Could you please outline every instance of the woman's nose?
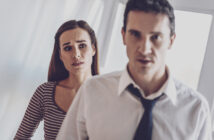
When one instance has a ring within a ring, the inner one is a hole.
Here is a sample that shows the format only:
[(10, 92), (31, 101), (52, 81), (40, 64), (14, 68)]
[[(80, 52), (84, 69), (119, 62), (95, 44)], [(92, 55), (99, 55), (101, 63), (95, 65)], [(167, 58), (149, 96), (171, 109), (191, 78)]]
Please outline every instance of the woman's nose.
[(80, 56), (80, 50), (76, 49), (74, 49), (73, 54), (74, 59), (75, 58), (79, 58)]

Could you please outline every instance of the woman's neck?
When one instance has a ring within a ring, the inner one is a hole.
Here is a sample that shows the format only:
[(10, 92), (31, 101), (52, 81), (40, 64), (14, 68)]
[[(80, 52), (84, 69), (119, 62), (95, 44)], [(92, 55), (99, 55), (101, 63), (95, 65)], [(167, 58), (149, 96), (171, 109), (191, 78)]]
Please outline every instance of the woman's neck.
[(59, 85), (62, 85), (68, 88), (73, 89), (77, 91), (84, 81), (91, 77), (92, 77), (91, 73), (85, 72), (87, 73), (80, 73), (74, 74), (70, 73), (68, 78), (66, 78), (66, 79), (59, 82)]

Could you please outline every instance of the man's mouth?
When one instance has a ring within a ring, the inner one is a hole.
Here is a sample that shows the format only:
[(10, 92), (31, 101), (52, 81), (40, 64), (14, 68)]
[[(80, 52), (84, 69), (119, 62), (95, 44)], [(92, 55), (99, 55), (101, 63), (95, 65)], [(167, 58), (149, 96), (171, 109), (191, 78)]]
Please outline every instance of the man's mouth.
[(150, 59), (138, 59), (139, 62), (146, 65), (147, 64), (154, 62)]

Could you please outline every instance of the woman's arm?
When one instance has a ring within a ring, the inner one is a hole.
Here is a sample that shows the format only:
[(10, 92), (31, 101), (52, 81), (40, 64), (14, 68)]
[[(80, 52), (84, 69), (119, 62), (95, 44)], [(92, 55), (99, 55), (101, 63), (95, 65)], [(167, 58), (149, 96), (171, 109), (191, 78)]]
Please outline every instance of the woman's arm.
[(32, 137), (35, 130), (38, 126), (40, 122), (43, 118), (43, 109), (44, 111), (43, 102), (43, 95), (44, 89), (43, 91), (42, 86), (39, 86), (32, 97), (30, 101), (26, 111), (23, 119), (14, 138), (16, 140), (22, 139), (23, 140), (27, 140), (31, 138)]

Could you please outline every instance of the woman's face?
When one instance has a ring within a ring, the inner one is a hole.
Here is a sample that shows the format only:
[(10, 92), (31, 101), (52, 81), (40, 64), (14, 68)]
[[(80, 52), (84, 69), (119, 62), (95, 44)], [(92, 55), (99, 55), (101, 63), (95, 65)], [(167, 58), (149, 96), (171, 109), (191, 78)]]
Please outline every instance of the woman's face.
[(96, 52), (95, 47), (91, 44), (91, 40), (89, 35), (87, 31), (81, 28), (77, 28), (69, 30), (68, 30), (62, 33), (59, 39), (60, 43), (60, 58), (64, 65), (67, 71), (71, 74), (75, 74), (89, 72), (90, 72), (91, 75), (91, 69), (92, 59)]

